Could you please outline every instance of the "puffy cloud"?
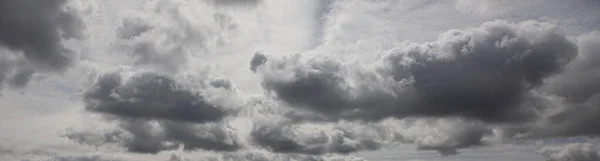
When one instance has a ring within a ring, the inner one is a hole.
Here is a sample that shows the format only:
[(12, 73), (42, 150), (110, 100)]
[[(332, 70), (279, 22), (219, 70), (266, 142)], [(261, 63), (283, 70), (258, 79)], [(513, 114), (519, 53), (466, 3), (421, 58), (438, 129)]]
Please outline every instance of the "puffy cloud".
[(344, 154), (367, 150), (376, 150), (395, 141), (403, 139), (399, 136), (389, 135), (393, 131), (386, 131), (385, 127), (373, 125), (373, 126), (351, 123), (329, 124), (286, 124), (262, 126), (255, 127), (252, 134), (253, 141), (262, 146), (275, 152), (286, 153), (316, 154), (339, 153)]
[(357, 63), (344, 63), (332, 60), (315, 58), (303, 61), (299, 55), (289, 57), (268, 59), (256, 72), (263, 78), (263, 87), (280, 100), (298, 108), (305, 109), (336, 119), (349, 119), (376, 120), (388, 117), (404, 118), (414, 116), (431, 116), (435, 117), (458, 116), (495, 123), (532, 121), (538, 116), (535, 95), (532, 90), (542, 84), (544, 79), (560, 71), (577, 54), (577, 47), (556, 29), (554, 24), (545, 22), (527, 21), (512, 24), (504, 21), (493, 21), (476, 28), (469, 28), (465, 30), (452, 30), (440, 35), (436, 41), (423, 44), (410, 44), (391, 50), (382, 57), (378, 64), (368, 65)]
[(168, 73), (176, 73), (182, 68), (187, 66), (191, 57), (203, 57), (218, 54), (226, 48), (229, 43), (230, 37), (235, 35), (238, 26), (231, 16), (227, 15), (227, 12), (217, 10), (215, 4), (203, 1), (192, 1), (188, 2), (157, 0), (147, 2), (150, 8), (146, 8), (146, 13), (133, 14), (122, 19), (121, 26), (117, 28), (116, 35), (120, 40), (117, 40), (116, 53), (125, 53), (125, 56), (134, 58), (133, 65), (142, 68), (153, 69), (159, 72)]
[(599, 57), (600, 34), (593, 32), (580, 36), (578, 39), (579, 54), (567, 67), (562, 73), (548, 79), (546, 84), (539, 90), (549, 94), (543, 97), (552, 109), (547, 111), (541, 119), (527, 128), (530, 131), (529, 136), (533, 137), (574, 136), (579, 136), (600, 135), (600, 130), (597, 130), (600, 113), (600, 108), (597, 107), (600, 105), (600, 89), (598, 85), (600, 76), (597, 71), (600, 64), (598, 63)]
[(5, 0), (0, 3), (0, 22), (0, 47), (5, 48), (0, 50), (0, 81), (3, 87), (5, 80), (12, 87), (24, 87), (35, 72), (59, 72), (63, 71), (73, 63), (74, 55), (72, 51), (63, 45), (62, 40), (74, 38), (79, 39), (84, 37), (83, 29), (86, 27), (83, 22), (74, 10), (66, 7), (67, 0)]
[(304, 116), (302, 112), (277, 111), (277, 108), (268, 107), (280, 107), (280, 103), (271, 104), (263, 102), (257, 105), (248, 107), (262, 112), (258, 115), (254, 115), (255, 123), (249, 137), (254, 145), (279, 153), (320, 155), (333, 153), (346, 154), (362, 151), (376, 150), (400, 143), (413, 143), (417, 145), (417, 149), (424, 150), (435, 150), (447, 155), (458, 154), (458, 149), (489, 144), (498, 136), (491, 127), (481, 122), (455, 118), (408, 118), (400, 120), (394, 119), (386, 119), (379, 121), (366, 122), (348, 121), (326, 122), (317, 118)]
[(562, 147), (545, 147), (539, 150), (538, 149), (538, 153), (545, 157), (549, 161), (596, 161), (600, 160), (600, 156), (597, 151), (593, 144), (587, 143), (570, 143), (572, 144), (567, 144)]
[(90, 111), (111, 114), (121, 117), (176, 120), (195, 122), (214, 122), (219, 121), (224, 117), (226, 112), (223, 109), (209, 103), (200, 95), (196, 92), (187, 90), (182, 86), (173, 81), (172, 79), (151, 73), (145, 73), (135, 76), (124, 83), (119, 73), (112, 73), (99, 78), (94, 87), (85, 94), (86, 109)]
[(586, 101), (600, 91), (600, 87), (596, 83), (600, 81), (600, 76), (597, 71), (600, 69), (600, 47), (597, 45), (600, 44), (600, 33), (596, 32), (592, 32), (581, 36), (578, 39), (578, 44), (579, 52), (578, 57), (571, 62), (566, 70), (559, 75), (550, 79), (544, 89), (549, 93), (552, 93), (565, 98), (571, 102), (582, 102)]
[(91, 132), (83, 132), (69, 131), (64, 136), (79, 143), (100, 146), (107, 144), (117, 144), (125, 147), (130, 151), (144, 153), (155, 153), (165, 150), (175, 149), (182, 145), (184, 149), (189, 150), (203, 149), (223, 151), (232, 151), (240, 148), (233, 130), (228, 127), (226, 117), (230, 114), (236, 112), (234, 108), (224, 107), (220, 103), (224, 98), (231, 102), (236, 102), (228, 94), (235, 92), (227, 81), (220, 79), (205, 80), (193, 78), (188, 83), (196, 83), (197, 87), (186, 83), (183, 78), (178, 81), (171, 78), (152, 73), (135, 73), (126, 80), (121, 72), (113, 72), (99, 77), (94, 86), (84, 94), (84, 99), (86, 106), (86, 110), (97, 113), (104, 114), (108, 119), (117, 121), (118, 129), (113, 132), (96, 134)]
[(483, 140), (484, 136), (488, 136), (492, 135), (492, 129), (488, 127), (484, 124), (479, 122), (471, 122), (463, 120), (457, 119), (446, 119), (442, 120), (437, 120), (428, 126), (435, 125), (439, 126), (435, 132), (417, 137), (415, 141), (419, 150), (434, 150), (438, 151), (441, 155), (455, 155), (459, 154), (458, 149), (471, 147), (474, 146), (481, 146), (485, 144), (485, 141)]

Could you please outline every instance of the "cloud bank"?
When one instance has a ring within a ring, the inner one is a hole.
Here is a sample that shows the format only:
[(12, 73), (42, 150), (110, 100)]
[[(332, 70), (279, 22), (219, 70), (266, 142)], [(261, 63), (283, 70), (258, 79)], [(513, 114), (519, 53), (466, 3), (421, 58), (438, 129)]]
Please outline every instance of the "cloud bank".
[(542, 156), (546, 157), (547, 161), (595, 161), (600, 160), (600, 156), (597, 151), (593, 144), (587, 143), (572, 143), (559, 147), (545, 147), (537, 151)]
[[(259, 68), (253, 63), (258, 75), (263, 78), (263, 87), (274, 95), (278, 99), (295, 107), (316, 112), (332, 119), (371, 120), (378, 120), (389, 117), (402, 118), (414, 116), (432, 117), (458, 116), (493, 123), (521, 122), (536, 119), (539, 106), (535, 107), (533, 89), (543, 84), (543, 80), (561, 71), (566, 64), (577, 54), (577, 46), (557, 31), (556, 26), (550, 23), (529, 21), (514, 24), (502, 21), (484, 23), (481, 27), (464, 30), (452, 30), (440, 35), (436, 41), (423, 44), (408, 44), (385, 53), (377, 64), (368, 65), (357, 63), (344, 63), (333, 60), (313, 58), (305, 61), (299, 55), (281, 58), (267, 59)], [(261, 54), (256, 54), (254, 60), (260, 59)]]
[[(345, 154), (378, 149), (398, 143), (414, 143), (419, 150), (435, 150), (444, 155), (458, 154), (457, 149), (486, 145), (499, 137), (510, 137), (524, 133), (534, 137), (575, 136), (591, 132), (597, 112), (586, 112), (591, 116), (575, 117), (581, 110), (594, 109), (588, 100), (595, 92), (592, 87), (585, 91), (574, 90), (566, 86), (574, 75), (594, 69), (593, 56), (597, 36), (583, 36), (576, 40), (566, 37), (551, 22), (527, 21), (512, 23), (497, 20), (485, 23), (478, 27), (448, 31), (440, 35), (437, 40), (423, 44), (407, 43), (379, 55), (380, 60), (373, 63), (344, 62), (321, 57), (306, 58), (300, 55), (276, 57), (257, 52), (250, 61), (250, 70), (260, 77), (267, 96), (243, 101), (233, 104), (228, 99), (239, 99), (234, 85), (230, 81), (208, 77), (199, 78), (158, 74), (161, 72), (118, 72), (105, 74), (83, 95), (87, 111), (100, 114), (117, 123), (117, 130), (101, 134), (71, 131), (64, 136), (79, 143), (97, 146), (115, 144), (137, 153), (155, 153), (182, 148), (189, 151), (202, 150), (229, 152), (258, 148), (276, 153), (322, 155), (334, 153)], [(123, 29), (126, 38), (148, 28), (131, 19), (132, 29)], [(593, 85), (593, 82), (573, 83), (573, 87)], [(416, 127), (422, 130), (429, 126), (432, 131), (414, 132)], [(249, 119), (244, 125), (238, 124), (240, 118)], [(558, 127), (572, 129), (561, 132)]]
[[(415, 144), (417, 150), (435, 150), (444, 155), (458, 154), (457, 149), (486, 145), (498, 137), (513, 137), (518, 134), (537, 137), (574, 136), (599, 133), (595, 128), (598, 114), (596, 97), (595, 58), (599, 36), (593, 33), (577, 38), (565, 36), (554, 23), (537, 21), (510, 22), (500, 20), (483, 23), (481, 26), (444, 32), (431, 42), (421, 43), (406, 42), (382, 53), (368, 53), (379, 60), (375, 62), (349, 61), (309, 55), (316, 54), (328, 55), (327, 46), (318, 46), (308, 53), (280, 57), (257, 51), (249, 62), (250, 71), (261, 79), (262, 91), (255, 97), (238, 91), (232, 81), (204, 76), (187, 76), (196, 70), (198, 58), (224, 53), (244, 26), (223, 8), (227, 6), (256, 5), (263, 1), (159, 1), (148, 2), (150, 14), (136, 14), (123, 18), (120, 27), (116, 28), (116, 53), (131, 57), (131, 71), (108, 72), (100, 76), (82, 96), (86, 111), (104, 117), (105, 121), (115, 125), (114, 129), (102, 131), (69, 131), (63, 136), (78, 143), (95, 146), (117, 146), (129, 152), (158, 154), (179, 149), (190, 152), (206, 151), (221, 154), (213, 160), (320, 160), (331, 154), (348, 154), (379, 149), (399, 143)], [(174, 154), (170, 160), (191, 160)], [(9, 79), (28, 79), (26, 73)], [(261, 154), (245, 153), (250, 150), (259, 150)], [(341, 3), (333, 2), (327, 7), (335, 7)], [(195, 17), (202, 14), (210, 16)]]

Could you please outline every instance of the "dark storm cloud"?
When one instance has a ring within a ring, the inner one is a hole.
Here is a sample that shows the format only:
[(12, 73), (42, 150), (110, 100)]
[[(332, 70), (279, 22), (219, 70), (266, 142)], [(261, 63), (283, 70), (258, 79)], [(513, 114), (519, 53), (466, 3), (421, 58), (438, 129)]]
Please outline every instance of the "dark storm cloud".
[(571, 102), (585, 102), (593, 96), (600, 92), (600, 68), (600, 33), (594, 32), (579, 37), (578, 41), (579, 53), (578, 57), (571, 62), (565, 72), (557, 76), (550, 79), (544, 89), (545, 91), (565, 98)]
[(74, 11), (66, 9), (66, 0), (2, 0), (0, 4), (0, 46), (10, 51), (0, 51), (0, 65), (2, 68), (0, 72), (0, 82), (8, 80), (11, 87), (21, 87), (25, 86), (35, 71), (45, 71), (59, 72), (64, 70), (72, 64), (73, 60), (73, 52), (62, 45), (62, 39), (76, 38), (79, 39), (83, 38), (83, 32), (84, 26), (83, 22)]
[(555, 110), (549, 112), (546, 117), (535, 123), (524, 128), (531, 137), (578, 136), (600, 135), (600, 130), (596, 127), (600, 127), (600, 60), (600, 33), (594, 32), (582, 36), (578, 38), (578, 47), (579, 53), (578, 57), (571, 62), (564, 72), (549, 79), (545, 85), (540, 90), (549, 94), (546, 99), (549, 101), (554, 102)]
[[(118, 121), (119, 125), (117, 131), (101, 134), (97, 134), (90, 132), (83, 132), (69, 131), (64, 136), (79, 143), (96, 146), (101, 146), (107, 144), (115, 144), (125, 147), (128, 151), (142, 153), (157, 153), (161, 151), (175, 149), (182, 145), (185, 150), (194, 150), (201, 149), (221, 151), (231, 151), (239, 149), (240, 147), (230, 129), (222, 122), (232, 111), (207, 102), (202, 94), (186, 87), (170, 78), (151, 73), (136, 74), (127, 80), (120, 73), (114, 72), (100, 77), (92, 88), (84, 94), (84, 100), (88, 111), (104, 114), (110, 119)], [(207, 81), (200, 87), (229, 90), (231, 86), (227, 81), (220, 79), (213, 81)], [(205, 80), (194, 80), (194, 82), (202, 82)]]
[(208, 103), (197, 93), (184, 89), (171, 79), (166, 77), (150, 73), (145, 73), (135, 76), (124, 83), (119, 73), (113, 73), (99, 78), (94, 87), (85, 94), (86, 109), (90, 111), (116, 115), (120, 117), (155, 119), (176, 120), (194, 122), (211, 122), (220, 121), (226, 114), (226, 112), (214, 105)]
[(392, 50), (382, 58), (381, 63), (368, 68), (361, 64), (355, 63), (351, 64), (328, 60), (312, 59), (308, 61), (300, 60), (299, 56), (268, 60), (257, 72), (263, 77), (263, 86), (281, 100), (291, 105), (320, 113), (333, 118), (375, 120), (389, 117), (432, 116), (436, 117), (459, 116), (490, 122), (516, 122), (529, 121), (538, 116), (536, 106), (524, 106), (532, 96), (531, 90), (542, 84), (544, 79), (560, 71), (576, 54), (577, 50), (576, 46), (556, 30), (555, 26), (549, 23), (529, 21), (513, 24), (502, 21), (487, 22), (480, 27), (463, 30), (452, 30), (440, 35), (436, 41), (423, 44), (409, 44)]
[(13, 57), (0, 55), (0, 90), (4, 84), (8, 84), (12, 88), (21, 88), (26, 86), (35, 72), (34, 68), (25, 59), (15, 58)]

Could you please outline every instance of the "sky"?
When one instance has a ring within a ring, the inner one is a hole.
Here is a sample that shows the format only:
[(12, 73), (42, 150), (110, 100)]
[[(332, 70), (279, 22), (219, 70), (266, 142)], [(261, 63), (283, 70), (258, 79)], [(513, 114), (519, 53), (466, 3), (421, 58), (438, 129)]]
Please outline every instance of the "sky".
[(594, 0), (223, 0), (0, 0), (0, 160), (15, 161), (380, 161), (600, 161), (600, 156), (596, 147), (600, 146), (600, 52), (600, 1)]

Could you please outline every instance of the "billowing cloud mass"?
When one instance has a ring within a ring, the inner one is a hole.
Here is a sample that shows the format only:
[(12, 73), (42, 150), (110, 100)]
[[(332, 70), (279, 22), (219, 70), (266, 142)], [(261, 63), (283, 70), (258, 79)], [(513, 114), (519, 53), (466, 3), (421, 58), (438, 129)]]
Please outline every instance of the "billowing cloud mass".
[(581, 36), (577, 39), (579, 50), (579, 56), (571, 62), (564, 72), (549, 79), (541, 91), (552, 94), (552, 97), (546, 98), (554, 102), (556, 109), (551, 112), (543, 119), (536, 124), (532, 125), (532, 129), (531, 136), (577, 136), (600, 135), (598, 120), (600, 113), (599, 104), (600, 106), (600, 87), (598, 86), (600, 75), (598, 74), (600, 53), (598, 46), (600, 45), (600, 34), (593, 32)]
[(233, 133), (224, 122), (228, 113), (233, 113), (235, 109), (223, 107), (216, 104), (221, 96), (230, 99), (235, 99), (228, 95), (232, 90), (227, 81), (221, 79), (207, 80), (193, 80), (198, 82), (200, 90), (194, 90), (193, 86), (181, 82), (177, 82), (170, 78), (151, 73), (136, 73), (125, 81), (121, 72), (115, 72), (101, 76), (90, 90), (84, 95), (87, 111), (104, 114), (110, 119), (118, 121), (119, 129), (114, 132), (99, 134), (70, 131), (65, 136), (80, 143), (98, 146), (106, 144), (119, 144), (126, 147), (129, 151), (145, 153), (156, 153), (163, 150), (176, 149), (181, 143), (184, 149), (188, 150), (201, 149), (224, 151), (230, 151), (240, 148)]
[[(59, 126), (68, 129), (59, 136), (87, 149), (44, 150), (40, 148), (20, 149), (0, 146), (0, 159), (21, 159), (63, 161), (145, 160), (149, 158), (173, 161), (209, 160), (218, 161), (267, 161), (272, 160), (295, 161), (365, 161), (361, 158), (349, 156), (364, 151), (373, 151), (400, 144), (409, 144), (409, 149), (436, 151), (445, 156), (460, 154), (459, 149), (490, 145), (518, 137), (522, 139), (600, 135), (600, 33), (565, 36), (563, 24), (547, 19), (520, 21), (479, 19), (496, 5), (509, 6), (510, 2), (413, 0), (400, 1), (324, 0), (284, 1), (250, 0), (165, 0), (89, 2), (92, 6), (114, 15), (94, 15), (83, 22), (65, 0), (2, 0), (0, 7), (0, 86), (23, 87), (39, 72), (63, 72), (79, 60), (83, 60), (89, 79), (60, 92), (78, 100), (73, 106), (82, 106), (86, 114), (77, 119), (99, 118), (89, 124)], [(600, 161), (596, 149), (590, 144), (570, 144), (561, 148), (544, 148), (537, 152), (551, 161)], [(80, 50), (87, 52), (80, 56), (63, 44), (63, 40), (84, 38), (83, 29), (88, 20), (104, 35), (85, 43)], [(453, 13), (467, 18), (443, 22), (403, 13), (448, 13), (443, 7), (451, 7)], [(414, 27), (423, 27), (424, 31), (405, 35), (397, 33), (415, 31)], [(136, 157), (109, 156), (105, 153), (131, 155)], [(442, 31), (436, 38), (427, 36)], [(51, 82), (65, 87), (71, 84)], [(440, 24), (452, 24), (448, 26), (432, 27)], [(99, 5), (90, 3), (111, 3)]]
[(593, 144), (589, 143), (572, 143), (562, 146), (564, 147), (545, 147), (539, 150), (538, 149), (538, 153), (545, 157), (546, 157), (547, 161), (596, 161), (600, 160), (600, 156), (597, 151)]
[(334, 119), (348, 119), (375, 120), (391, 117), (402, 118), (414, 116), (459, 116), (491, 123), (532, 121), (536, 118), (539, 111), (533, 90), (543, 84), (543, 80), (563, 70), (564, 66), (577, 54), (577, 46), (560, 33), (552, 23), (529, 21), (514, 24), (503, 21), (487, 22), (480, 27), (463, 30), (452, 30), (440, 35), (436, 41), (423, 44), (409, 44), (391, 50), (383, 55), (378, 64), (368, 65), (357, 63), (344, 63), (333, 60), (315, 58), (305, 61), (299, 56), (286, 57), (279, 59), (270, 59), (258, 68), (257, 72), (263, 79), (263, 86), (277, 98), (295, 107), (316, 112)]
[(175, 83), (172, 79), (149, 73), (145, 73), (135, 76), (126, 82), (123, 81), (120, 73), (112, 73), (99, 78), (92, 90), (85, 94), (86, 109), (90, 111), (110, 114), (128, 118), (164, 119), (169, 120), (175, 120), (204, 123), (205, 122), (216, 122), (224, 118), (226, 112), (224, 110), (206, 102), (202, 96), (195, 92), (187, 90)]
[(414, 118), (400, 121), (396, 120), (385, 120), (381, 122), (369, 123), (344, 122), (330, 123), (326, 123), (290, 124), (280, 123), (276, 125), (266, 125), (255, 127), (252, 133), (253, 140), (261, 146), (278, 153), (322, 154), (333, 153), (347, 154), (362, 151), (370, 151), (380, 149), (396, 143), (412, 143), (416, 144), (418, 149), (423, 150), (435, 150), (445, 155), (458, 154), (456, 149), (482, 145), (486, 144), (482, 139), (486, 136), (490, 136), (492, 132), (489, 128), (480, 123), (476, 123), (457, 119), (419, 119)]
[[(398, 143), (414, 143), (419, 150), (435, 150), (444, 155), (454, 155), (459, 153), (457, 149), (486, 145), (499, 137), (511, 137), (515, 134), (527, 133), (533, 136), (572, 136), (589, 132), (591, 128), (585, 128), (573, 125), (593, 125), (595, 118), (591, 116), (574, 119), (578, 109), (588, 109), (591, 105), (581, 103), (560, 94), (570, 89), (552, 88), (555, 84), (567, 81), (567, 74), (587, 70), (584, 57), (594, 52), (595, 36), (582, 37), (574, 41), (561, 34), (554, 24), (548, 22), (528, 21), (513, 23), (502, 21), (492, 21), (475, 28), (447, 31), (432, 42), (421, 44), (408, 43), (381, 54), (381, 59), (373, 64), (358, 62), (345, 62), (319, 57), (311, 58), (295, 55), (279, 58), (256, 52), (250, 62), (250, 69), (262, 78), (262, 85), (268, 96), (256, 98), (260, 103), (246, 100), (233, 105), (230, 100), (237, 99), (235, 86), (227, 80), (210, 78), (194, 79), (173, 74), (161, 74), (153, 72), (112, 72), (99, 77), (93, 86), (83, 95), (87, 111), (100, 114), (117, 123), (117, 129), (108, 132), (78, 131), (69, 131), (64, 136), (78, 143), (96, 146), (115, 145), (121, 146), (132, 152), (145, 153), (156, 153), (182, 148), (189, 151), (204, 150), (232, 153), (254, 148), (291, 155), (321, 155), (334, 153), (345, 154), (378, 149)], [(125, 39), (138, 37), (153, 29), (143, 22), (132, 19), (127, 21), (129, 28), (120, 28)], [(568, 131), (573, 133), (560, 133), (559, 127), (581, 129)], [(506, 134), (499, 134), (497, 129), (506, 127)], [(239, 119), (250, 119), (241, 125)], [(586, 105), (585, 108), (565, 108)], [(431, 131), (423, 131), (427, 126)]]
[(59, 72), (63, 71), (73, 63), (74, 53), (69, 49), (63, 45), (62, 40), (71, 38), (80, 39), (84, 37), (83, 30), (85, 26), (83, 22), (75, 11), (66, 7), (66, 0), (2, 0), (0, 4), (0, 32), (0, 86), (4, 86), (4, 83), (8, 83), (12, 87), (22, 87), (26, 85), (35, 72)]
[(160, 72), (175, 73), (188, 65), (190, 57), (203, 57), (218, 54), (222, 47), (227, 47), (229, 36), (234, 35), (236, 31), (236, 25), (233, 19), (228, 15), (217, 10), (213, 5), (218, 5), (221, 3), (250, 3), (243, 1), (235, 1), (227, 2), (217, 1), (213, 4), (209, 2), (201, 1), (194, 1), (186, 2), (157, 0), (155, 1), (147, 1), (150, 8), (146, 9), (150, 14), (133, 14), (122, 19), (121, 26), (116, 30), (116, 35), (119, 39), (116, 52), (134, 58), (133, 64), (138, 67), (143, 68), (153, 69)]

